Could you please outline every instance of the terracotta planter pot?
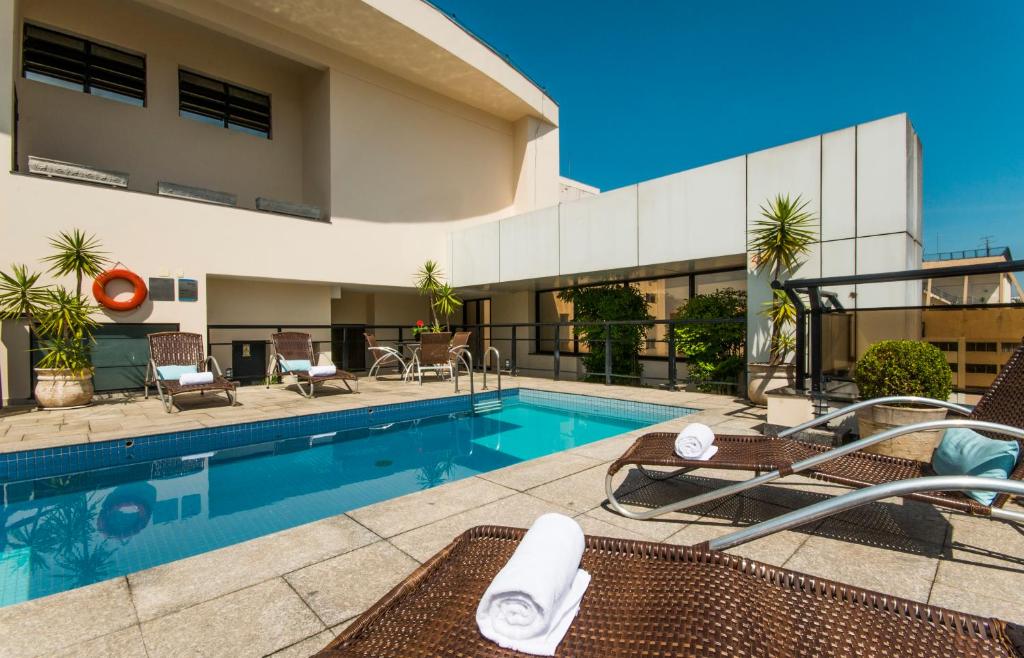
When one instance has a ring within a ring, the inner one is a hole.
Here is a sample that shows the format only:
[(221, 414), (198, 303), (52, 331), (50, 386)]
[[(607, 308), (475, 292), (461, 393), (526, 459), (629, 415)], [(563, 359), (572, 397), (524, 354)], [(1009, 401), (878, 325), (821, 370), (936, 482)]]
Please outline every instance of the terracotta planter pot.
[(756, 405), (767, 405), (766, 392), (785, 387), (793, 387), (795, 383), (795, 366), (791, 364), (776, 365), (752, 363), (748, 365), (749, 375), (747, 383), (747, 398)]
[[(877, 405), (869, 408), (858, 410), (856, 413), (861, 439), (896, 427), (922, 422), (945, 419), (947, 413), (945, 409), (906, 407), (886, 405)], [(932, 430), (904, 435), (867, 447), (865, 451), (889, 456), (930, 462), (934, 449), (942, 439), (943, 430)]]
[(83, 406), (91, 402), (94, 392), (91, 373), (77, 373), (67, 370), (36, 368), (37, 381), (34, 392), (37, 403), (44, 408), (63, 408)]

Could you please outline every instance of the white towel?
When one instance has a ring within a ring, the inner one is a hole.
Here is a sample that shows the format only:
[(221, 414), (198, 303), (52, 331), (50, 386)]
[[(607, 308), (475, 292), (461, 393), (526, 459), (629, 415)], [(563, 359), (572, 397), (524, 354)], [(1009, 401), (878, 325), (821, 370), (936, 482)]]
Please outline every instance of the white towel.
[[(675, 440), (674, 449), (676, 454), (683, 459), (697, 459), (706, 460), (718, 450), (713, 444), (715, 436), (710, 427), (699, 423), (692, 423), (683, 428)], [(711, 447), (715, 447), (714, 451), (704, 457)]]
[(309, 375), (314, 377), (319, 376), (331, 376), (335, 375), (337, 371), (336, 366), (332, 365), (313, 365), (308, 370)]
[(508, 562), (498, 574), (484, 593), (476, 613), (478, 628), (483, 636), (504, 648), (537, 655), (552, 656), (579, 610), (581, 600), (590, 582), (590, 575), (579, 567), (584, 548), (583, 531), (574, 520), (564, 515), (549, 513), (541, 516), (535, 521)]
[(214, 376), (212, 372), (205, 372), (183, 373), (179, 379), (179, 384), (183, 386), (209, 384), (214, 381)]

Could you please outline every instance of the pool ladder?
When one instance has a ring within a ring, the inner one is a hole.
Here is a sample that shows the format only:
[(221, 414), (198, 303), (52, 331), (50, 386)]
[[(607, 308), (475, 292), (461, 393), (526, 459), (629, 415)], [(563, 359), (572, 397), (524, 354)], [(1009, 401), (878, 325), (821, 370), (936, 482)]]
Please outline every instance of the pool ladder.
[[(466, 366), (470, 380), (470, 402), (472, 413), (477, 414), (498, 410), (503, 406), (501, 394), (502, 387), (501, 382), (500, 353), (496, 347), (491, 346), (484, 352), (488, 357), (492, 351), (496, 357), (494, 361), (497, 365), (497, 385), (498, 397), (480, 402), (476, 402), (475, 379), (472, 354), (467, 350), (461, 350), (455, 354), (457, 363), (453, 373), (455, 392), (459, 392), (459, 362)], [(483, 389), (487, 390), (487, 369), (484, 365), (483, 374)]]

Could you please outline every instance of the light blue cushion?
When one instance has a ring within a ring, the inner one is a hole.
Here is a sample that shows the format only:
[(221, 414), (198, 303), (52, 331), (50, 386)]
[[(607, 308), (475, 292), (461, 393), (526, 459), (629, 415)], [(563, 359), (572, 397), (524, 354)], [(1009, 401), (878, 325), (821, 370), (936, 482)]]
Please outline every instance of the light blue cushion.
[[(933, 454), (932, 467), (938, 475), (962, 475), (1006, 479), (1015, 467), (1020, 453), (1018, 442), (1011, 440), (990, 439), (970, 429), (964, 428), (951, 428), (946, 431), (940, 444)], [(998, 493), (986, 491), (967, 491), (966, 494), (985, 505), (991, 505)]]
[(167, 366), (161, 366), (157, 367), (157, 374), (159, 379), (164, 380), (179, 380), (182, 375), (188, 373), (197, 373), (197, 365), (169, 365)]
[(282, 359), (282, 368), (284, 372), (303, 371), (307, 371), (311, 366), (311, 361), (308, 359), (298, 359), (288, 360)]

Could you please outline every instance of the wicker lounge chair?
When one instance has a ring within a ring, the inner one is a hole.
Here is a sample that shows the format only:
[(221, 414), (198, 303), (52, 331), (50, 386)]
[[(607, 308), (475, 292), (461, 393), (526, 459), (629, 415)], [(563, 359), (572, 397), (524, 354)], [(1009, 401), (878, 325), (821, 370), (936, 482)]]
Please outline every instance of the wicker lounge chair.
[(473, 333), (469, 331), (454, 332), (449, 350), (451, 357), (452, 369), (459, 367), (458, 359), (458, 355), (469, 350), (469, 341)]
[[(223, 377), (219, 364), (213, 356), (205, 356), (202, 336), (196, 333), (174, 332), (156, 332), (147, 335), (150, 351), (150, 357), (144, 381), (144, 397), (148, 399), (150, 386), (154, 385), (167, 413), (171, 413), (177, 396), (189, 393), (204, 393), (208, 391), (223, 391), (233, 407), (237, 402), (237, 386)], [(214, 374), (213, 382), (207, 384), (181, 385), (176, 379), (161, 379), (158, 368), (168, 366), (196, 366), (198, 372), (204, 372), (209, 368)]]
[[(581, 565), (593, 577), (578, 614), (554, 654), (567, 657), (776, 656), (974, 657), (1024, 656), (1024, 628), (999, 620), (960, 613), (810, 576), (721, 552), (714, 546), (741, 543), (730, 535), (693, 547), (587, 536)], [(475, 619), (476, 607), (486, 587), (511, 556), (526, 530), (482, 525), (467, 531), (410, 575), (339, 634), (318, 656), (325, 658), (451, 657), (508, 658), (525, 655), (492, 644), (479, 633)]]
[[(617, 460), (610, 465), (606, 478), (606, 491), (610, 507), (623, 516), (642, 520), (727, 497), (794, 473), (855, 488), (934, 475), (930, 463), (863, 452), (862, 448), (905, 434), (923, 430), (968, 427), (996, 439), (1017, 440), (1024, 455), (1024, 346), (1020, 346), (1012, 355), (987, 392), (973, 409), (943, 401), (911, 397), (888, 397), (856, 403), (773, 436), (716, 436), (718, 451), (709, 461), (684, 460), (674, 453), (675, 433), (653, 433), (642, 436)], [(634, 465), (647, 477), (660, 480), (701, 468), (754, 471), (756, 477), (697, 496), (649, 510), (635, 511), (624, 508), (614, 495), (613, 476), (626, 465)], [(818, 444), (785, 438), (862, 408), (883, 403), (912, 403), (944, 407), (967, 418), (919, 423), (883, 432), (834, 449)], [(907, 497), (965, 513), (1019, 522), (1024, 521), (1024, 513), (1003, 509), (1010, 496), (999, 494), (989, 507), (962, 493), (941, 491), (908, 495)], [(1024, 480), (1024, 459), (1020, 459), (1009, 477), (1013, 480)], [(677, 469), (669, 473), (645, 470), (649, 465)]]
[(403, 378), (406, 377), (410, 365), (402, 355), (400, 351), (394, 347), (382, 345), (377, 342), (375, 334), (364, 334), (367, 345), (367, 349), (370, 355), (374, 360), (367, 374), (368, 377), (374, 377), (378, 376), (380, 369), (387, 367), (394, 367), (402, 372)]
[(341, 381), (349, 392), (353, 392), (349, 382), (358, 380), (356, 376), (339, 368), (334, 375), (311, 375), (307, 369), (288, 369), (286, 361), (302, 360), (314, 365), (318, 362), (318, 355), (313, 349), (312, 340), (309, 334), (301, 332), (282, 332), (272, 334), (272, 341), (275, 350), (270, 369), (270, 374), (276, 372), (281, 375), (294, 375), (296, 379), (296, 384), (301, 394), (308, 398), (312, 398), (315, 394), (315, 385), (331, 381)]
[(448, 332), (430, 333), (423, 332), (420, 336), (420, 345), (415, 354), (410, 369), (410, 374), (416, 377), (421, 385), (425, 372), (434, 372), (442, 380), (445, 374), (452, 375), (452, 367), (450, 345), (452, 334)]

